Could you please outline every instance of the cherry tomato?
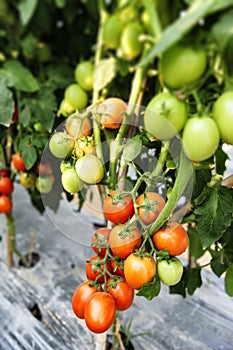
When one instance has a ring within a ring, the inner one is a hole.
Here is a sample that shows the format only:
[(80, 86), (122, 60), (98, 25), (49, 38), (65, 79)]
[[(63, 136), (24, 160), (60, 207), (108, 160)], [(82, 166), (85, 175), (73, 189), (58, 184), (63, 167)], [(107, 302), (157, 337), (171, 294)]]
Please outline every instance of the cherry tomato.
[(91, 91), (93, 88), (93, 82), (94, 68), (93, 64), (89, 61), (83, 61), (77, 64), (74, 72), (75, 78), (77, 82), (81, 88), (87, 91)]
[(142, 194), (136, 199), (136, 202), (138, 206), (138, 214), (143, 223), (147, 224), (147, 225), (155, 221), (160, 214), (165, 205), (165, 201), (162, 196), (161, 197), (158, 193), (152, 192), (146, 192)]
[(10, 178), (6, 177), (1, 177), (0, 180), (0, 193), (7, 195), (9, 195), (13, 192), (14, 188), (13, 182), (12, 182)]
[(100, 227), (102, 228), (97, 229), (93, 235), (92, 236), (91, 242), (91, 246), (94, 252), (99, 255), (104, 257), (106, 253), (108, 245), (109, 245), (109, 235), (111, 231), (111, 230), (105, 227)]
[(134, 254), (130, 254), (126, 259), (124, 263), (124, 265), (125, 277), (126, 281), (131, 288), (138, 290), (145, 284), (151, 282), (156, 273), (156, 264), (154, 259), (151, 255), (147, 254), (145, 256), (141, 257), (138, 256)]
[(219, 131), (214, 119), (206, 116), (202, 117), (197, 117), (197, 116), (189, 119), (185, 125), (183, 132), (182, 138), (185, 154), (193, 161), (200, 162), (207, 159), (212, 156), (213, 156), (217, 149), (219, 145), (220, 139)]
[(182, 255), (180, 254), (184, 253), (188, 246), (189, 241), (188, 239), (188, 235), (186, 231), (181, 224), (180, 224), (176, 222), (169, 222), (165, 228), (160, 229), (157, 231), (155, 233), (152, 237), (154, 243), (156, 248), (160, 250), (167, 249), (168, 253), (173, 256)]
[[(104, 281), (104, 275), (101, 276), (101, 275), (104, 271), (104, 261), (103, 263), (104, 257), (100, 257), (97, 255), (95, 255), (88, 259), (87, 263), (86, 264), (86, 274), (87, 278), (91, 280), (96, 281), (99, 283), (103, 283)], [(111, 273), (111, 265), (110, 261), (107, 260), (106, 265), (107, 270)]]
[(105, 101), (93, 108), (94, 112), (98, 114), (99, 116), (100, 124), (105, 127), (107, 128), (114, 129), (118, 129), (120, 126), (124, 118), (124, 113), (126, 112), (127, 108), (127, 104), (122, 99), (114, 97), (110, 97), (105, 100)]
[(114, 274), (124, 277), (124, 260), (120, 258), (115, 257), (115, 259), (114, 260), (110, 260), (112, 270)]
[(80, 137), (83, 137), (83, 135), (89, 136), (91, 134), (92, 130), (91, 124), (89, 119), (87, 117), (83, 118), (82, 118), (76, 115), (70, 115), (66, 120), (65, 124), (65, 128), (68, 134), (72, 137), (76, 139)]
[(10, 175), (10, 171), (6, 169), (1, 169), (0, 172), (0, 177), (9, 177)]
[(13, 206), (13, 204), (11, 198), (6, 195), (0, 195), (0, 213), (4, 213), (7, 214), (11, 213)]
[(71, 155), (72, 152), (74, 148), (75, 142), (71, 136), (64, 132), (55, 132), (51, 137), (49, 143), (49, 148), (51, 152), (55, 157), (60, 158), (65, 158)]
[(195, 82), (202, 76), (206, 69), (207, 63), (207, 57), (204, 49), (200, 47), (191, 46), (184, 46), (180, 43), (174, 45), (166, 50), (162, 55), (159, 66), (159, 74), (162, 80), (166, 85), (172, 89), (181, 89), (190, 84)]
[(66, 117), (70, 116), (74, 111), (75, 113), (75, 110), (73, 106), (67, 101), (64, 98), (60, 103), (59, 109), (58, 109), (57, 113), (57, 117), (60, 117), (61, 115), (65, 117)]
[(134, 298), (134, 290), (129, 286), (125, 280), (116, 283), (116, 287), (114, 284), (110, 284), (112, 283), (111, 279), (106, 282), (111, 285), (110, 286), (108, 290), (108, 291), (113, 297), (115, 301), (116, 305), (116, 309), (120, 311), (123, 311), (127, 309), (132, 305)]
[(84, 318), (87, 326), (92, 332), (97, 333), (102, 333), (108, 330), (113, 324), (116, 312), (116, 304), (112, 295), (106, 292), (97, 292), (89, 297), (85, 304), (84, 313)]
[(24, 161), (22, 157), (20, 152), (18, 152), (12, 156), (12, 162), (15, 169), (19, 171), (24, 171), (26, 170), (26, 166)]
[(158, 139), (169, 139), (173, 137), (182, 130), (184, 126), (187, 119), (187, 108), (185, 103), (169, 92), (162, 92), (153, 97), (148, 104), (144, 116), (144, 126), (146, 131)]
[(94, 184), (98, 183), (103, 179), (104, 175), (104, 168), (102, 163), (100, 159), (95, 155), (91, 154), (88, 154), (78, 159), (75, 164), (75, 168), (77, 173), (81, 180), (89, 184)]
[(21, 172), (20, 177), (20, 182), (23, 187), (27, 189), (31, 189), (31, 188), (35, 187), (36, 182), (37, 178), (37, 175), (33, 173), (25, 172)]
[(66, 168), (62, 173), (61, 180), (63, 188), (68, 192), (72, 194), (80, 191), (84, 185), (83, 181), (80, 179), (74, 167), (70, 168)]
[(124, 259), (129, 255), (135, 251), (135, 249), (140, 247), (141, 241), (141, 235), (139, 229), (133, 225), (131, 225), (127, 226), (126, 224), (122, 224), (120, 225), (116, 225), (111, 231), (109, 237), (109, 244), (112, 252), (114, 256)]
[(227, 91), (220, 95), (214, 104), (213, 115), (215, 121), (218, 127), (222, 141), (227, 143), (233, 145), (233, 135), (232, 128), (228, 126), (233, 125), (233, 91)]
[(119, 16), (115, 14), (113, 14), (107, 18), (103, 25), (103, 41), (106, 48), (111, 49), (117, 49), (119, 46), (121, 34), (124, 24)]
[(123, 191), (119, 192), (118, 192), (114, 190), (110, 192), (108, 196), (104, 198), (103, 205), (103, 213), (106, 219), (116, 224), (123, 223), (127, 222), (134, 214), (134, 210), (133, 199), (131, 195), (127, 194), (126, 195)]
[(52, 190), (53, 184), (53, 178), (49, 175), (45, 175), (47, 176), (38, 176), (36, 180), (36, 188), (39, 192), (44, 194), (48, 193)]
[(141, 53), (143, 45), (142, 41), (140, 41), (140, 35), (143, 34), (143, 28), (139, 22), (137, 21), (133, 21), (125, 25), (122, 31), (120, 41), (120, 47), (122, 51), (123, 57), (128, 60), (130, 60), (134, 59)]
[(178, 258), (174, 257), (170, 258), (172, 259), (158, 259), (157, 264), (157, 272), (160, 279), (163, 284), (170, 286), (177, 284), (180, 280), (182, 276), (183, 272), (183, 266), (181, 262)]
[(76, 110), (80, 110), (86, 107), (88, 102), (88, 96), (86, 91), (79, 85), (75, 83), (70, 85), (65, 89), (64, 95), (64, 99)]
[(90, 282), (89, 281), (85, 281), (78, 286), (75, 291), (72, 298), (72, 307), (73, 311), (78, 318), (84, 319), (84, 310), (86, 302), (90, 296), (97, 292), (98, 291), (96, 287), (92, 286), (90, 286)]

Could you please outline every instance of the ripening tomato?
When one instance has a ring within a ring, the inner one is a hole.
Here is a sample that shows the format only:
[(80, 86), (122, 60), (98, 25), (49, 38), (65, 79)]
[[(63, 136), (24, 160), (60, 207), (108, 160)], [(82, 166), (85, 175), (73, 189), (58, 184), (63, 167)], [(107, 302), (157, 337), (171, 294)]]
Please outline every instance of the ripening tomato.
[(106, 282), (111, 285), (110, 286), (108, 290), (108, 294), (109, 292), (113, 297), (115, 301), (117, 310), (122, 311), (126, 310), (132, 305), (134, 298), (134, 290), (129, 286), (125, 280), (116, 283), (116, 286), (113, 284), (111, 279), (110, 279)]
[(169, 222), (165, 228), (160, 229), (154, 233), (152, 237), (155, 247), (160, 250), (167, 249), (168, 253), (173, 256), (182, 255), (180, 254), (184, 253), (188, 246), (189, 241), (188, 239), (188, 235), (186, 231), (181, 224), (180, 224), (176, 222)]
[(96, 292), (88, 298), (85, 305), (84, 312), (84, 318), (87, 326), (92, 332), (97, 333), (102, 333), (108, 330), (113, 324), (116, 313), (116, 304), (112, 295), (106, 292)]
[(60, 132), (55, 132), (51, 137), (49, 141), (49, 148), (51, 152), (55, 157), (60, 158), (65, 158), (71, 155), (72, 152), (74, 148), (75, 142), (71, 136), (64, 132), (58, 131)]
[(107, 128), (114, 129), (118, 129), (120, 126), (124, 118), (124, 114), (127, 110), (127, 106), (126, 102), (119, 98), (114, 97), (110, 97), (95, 107), (93, 109), (94, 113), (97, 113), (101, 125)]
[(7, 195), (9, 195), (13, 192), (14, 188), (14, 187), (13, 183), (9, 177), (1, 177), (0, 180), (0, 193)]
[(154, 259), (151, 255), (147, 254), (146, 254), (142, 257), (140, 257), (134, 254), (130, 254), (126, 259), (124, 263), (125, 279), (129, 286), (134, 289), (139, 290), (143, 285), (152, 281), (154, 276), (156, 275), (156, 264)]
[(110, 192), (108, 196), (104, 198), (103, 205), (103, 213), (106, 219), (116, 224), (123, 223), (127, 222), (134, 214), (134, 210), (133, 199), (131, 195), (127, 194), (122, 191), (118, 192), (114, 190)]
[(37, 175), (35, 173), (25, 172), (21, 172), (20, 177), (20, 182), (23, 187), (27, 189), (31, 189), (31, 188), (35, 187), (36, 182), (37, 178)]
[(11, 213), (13, 206), (13, 204), (11, 198), (6, 195), (0, 195), (0, 213), (4, 213), (7, 214)]
[(116, 225), (111, 231), (109, 237), (109, 244), (112, 252), (114, 256), (124, 259), (129, 255), (135, 251), (135, 249), (140, 247), (142, 238), (141, 239), (141, 234), (138, 228), (133, 225), (130, 225), (123, 224), (119, 225)]
[(109, 235), (111, 231), (109, 228), (105, 227), (100, 227), (102, 228), (97, 229), (92, 236), (91, 242), (91, 246), (93, 250), (95, 253), (100, 255), (101, 256), (105, 256), (107, 249), (107, 248), (109, 245)]
[(70, 115), (66, 120), (65, 124), (65, 128), (68, 134), (75, 139), (80, 138), (78, 137), (83, 137), (84, 135), (88, 136), (91, 134), (92, 130), (91, 123), (89, 119), (87, 117), (83, 118), (77, 115)]
[(20, 152), (18, 152), (12, 156), (12, 162), (15, 169), (19, 171), (24, 171), (26, 170), (26, 166), (24, 161), (22, 157)]
[(138, 206), (138, 214), (143, 223), (147, 224), (147, 225), (155, 221), (160, 214), (165, 205), (165, 201), (162, 196), (157, 193), (153, 192), (146, 192), (142, 194), (136, 199), (136, 202)]
[(233, 91), (227, 91), (223, 93), (222, 93), (215, 102), (214, 105), (213, 113), (213, 117), (219, 129), (222, 141), (227, 143), (233, 145), (233, 132), (232, 128), (233, 122)]
[(78, 286), (75, 291), (72, 298), (72, 307), (73, 311), (78, 318), (84, 319), (84, 310), (87, 299), (92, 295), (98, 291), (97, 287), (91, 286), (89, 281), (85, 281)]
[(174, 257), (173, 257), (169, 259), (158, 259), (157, 264), (157, 272), (160, 279), (163, 284), (170, 286), (177, 284), (180, 280), (182, 276), (183, 272), (183, 266), (181, 262), (178, 258)]
[[(86, 263), (86, 275), (89, 280), (91, 280), (95, 281), (99, 283), (103, 283), (104, 281), (104, 275), (100, 275), (104, 272), (105, 265), (104, 264), (104, 257), (101, 257), (97, 255), (95, 255), (88, 259), (88, 260)], [(111, 264), (109, 260), (107, 260), (106, 265), (107, 270), (111, 273)]]

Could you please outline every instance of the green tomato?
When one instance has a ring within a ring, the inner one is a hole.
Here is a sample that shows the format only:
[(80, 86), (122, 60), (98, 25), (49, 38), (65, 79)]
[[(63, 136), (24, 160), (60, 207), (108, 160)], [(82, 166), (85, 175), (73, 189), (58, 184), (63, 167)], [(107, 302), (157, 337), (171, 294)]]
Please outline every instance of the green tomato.
[(144, 124), (145, 130), (155, 137), (161, 140), (164, 139), (169, 139), (173, 137), (182, 130), (187, 119), (187, 111), (186, 104), (175, 96), (169, 92), (160, 93), (153, 98), (152, 99), (147, 106), (144, 117)]
[(52, 190), (53, 184), (53, 180), (51, 176), (38, 176), (36, 180), (36, 188), (39, 192), (44, 194), (48, 193)]
[(220, 134), (222, 141), (227, 143), (233, 145), (233, 91), (228, 91), (226, 92), (225, 92), (218, 98), (214, 104), (213, 115), (214, 119), (216, 122), (220, 132)]
[(65, 170), (73, 168), (73, 166), (70, 162), (69, 160), (63, 160), (60, 164), (60, 170), (62, 174)]
[(115, 14), (107, 18), (103, 26), (103, 41), (105, 46), (110, 49), (117, 49), (119, 46), (121, 33), (124, 25), (120, 17), (119, 16)]
[(138, 21), (134, 21), (127, 24), (123, 29), (120, 40), (120, 47), (124, 58), (128, 60), (131, 60), (135, 58), (141, 53), (143, 44), (139, 39), (139, 35), (143, 34), (143, 28), (139, 22)]
[(82, 180), (79, 177), (75, 169), (73, 168), (68, 168), (63, 171), (61, 178), (63, 188), (68, 192), (72, 194), (81, 190), (84, 184)]
[(63, 132), (55, 132), (51, 137), (49, 143), (49, 148), (51, 152), (55, 157), (60, 158), (65, 158), (71, 155), (72, 152), (74, 148), (75, 142), (72, 137), (70, 137), (67, 133)]
[(75, 109), (73, 107), (67, 100), (63, 99), (60, 104), (57, 114), (58, 118), (59, 117), (62, 115), (62, 116), (67, 117), (74, 112), (75, 112)]
[(75, 110), (79, 110), (84, 108), (87, 106), (88, 100), (88, 96), (86, 91), (77, 84), (74, 83), (74, 84), (69, 85), (65, 90), (64, 94), (64, 98)]
[(181, 279), (183, 272), (183, 266), (181, 262), (178, 258), (174, 257), (170, 258), (172, 259), (158, 259), (157, 264), (157, 272), (160, 279), (163, 284), (170, 286), (177, 284)]
[(89, 61), (85, 61), (78, 63), (76, 67), (74, 72), (75, 78), (77, 82), (81, 88), (87, 91), (91, 91), (93, 88), (93, 80), (94, 68), (93, 64)]
[(196, 116), (189, 119), (185, 125), (183, 132), (182, 138), (183, 142), (184, 150), (187, 156), (193, 161), (200, 162), (207, 159), (212, 156), (213, 156), (217, 149), (218, 148), (220, 139), (218, 127), (213, 119), (207, 116), (201, 117)]
[(42, 123), (38, 121), (39, 122), (36, 122), (33, 126), (35, 131), (42, 133), (46, 133), (46, 130)]
[(102, 163), (100, 159), (96, 156), (92, 154), (88, 154), (81, 158), (80, 158), (76, 161), (75, 168), (78, 175), (83, 181), (89, 184), (94, 184), (98, 183), (103, 179), (104, 175), (104, 168)]
[(190, 84), (195, 82), (202, 76), (206, 69), (207, 63), (207, 59), (206, 54), (204, 49), (188, 46), (183, 46), (179, 44), (175, 44), (163, 53), (159, 65), (159, 74), (161, 79), (165, 85), (172, 89), (181, 89)]

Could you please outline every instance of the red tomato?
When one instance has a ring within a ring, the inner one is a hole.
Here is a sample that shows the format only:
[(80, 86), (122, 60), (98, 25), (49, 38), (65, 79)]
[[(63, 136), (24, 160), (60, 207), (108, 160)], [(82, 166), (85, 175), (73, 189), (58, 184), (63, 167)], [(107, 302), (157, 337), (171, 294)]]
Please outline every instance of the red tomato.
[(142, 257), (137, 256), (134, 254), (130, 254), (127, 258), (124, 263), (125, 277), (126, 281), (131, 288), (139, 290), (143, 285), (152, 281), (156, 273), (156, 264), (154, 258), (150, 255), (149, 254)]
[(108, 330), (113, 324), (116, 312), (116, 304), (112, 295), (106, 292), (97, 292), (88, 298), (85, 305), (84, 312), (84, 316), (87, 327), (94, 333), (102, 333)]
[[(100, 256), (97, 255), (93, 256), (87, 261), (86, 266), (86, 274), (87, 278), (91, 280), (96, 281), (99, 283), (103, 283), (104, 281), (104, 275), (100, 275), (104, 272), (104, 268), (103, 257), (98, 257)], [(110, 261), (107, 261), (106, 263), (106, 267), (109, 272), (111, 272), (111, 265)]]
[(115, 258), (114, 260), (110, 260), (111, 264), (111, 267), (114, 274), (124, 277), (124, 262), (123, 260), (119, 258)]
[(167, 249), (169, 254), (173, 256), (180, 255), (187, 249), (189, 241), (187, 232), (185, 230), (182, 225), (176, 222), (170, 222), (166, 227), (155, 232), (155, 233), (152, 238), (156, 248), (160, 250)]
[(124, 113), (126, 112), (127, 108), (127, 104), (122, 99), (113, 97), (109, 97), (102, 103), (95, 107), (95, 112), (99, 114), (100, 118), (100, 121), (101, 125), (107, 128), (114, 129), (118, 129), (120, 126), (124, 118)]
[(140, 247), (141, 241), (141, 235), (139, 229), (133, 225), (126, 226), (128, 225), (124, 224), (121, 224), (123, 225), (117, 225), (111, 230), (109, 238), (109, 244), (112, 252), (114, 256), (124, 259), (129, 255), (135, 251), (135, 249)]
[(111, 191), (109, 195), (104, 199), (103, 204), (103, 212), (105, 217), (110, 221), (115, 224), (124, 223), (131, 218), (134, 214), (133, 198), (129, 194), (125, 194), (122, 190), (118, 195), (117, 191)]
[(25, 171), (26, 169), (26, 167), (23, 159), (20, 153), (21, 152), (17, 152), (17, 153), (13, 155), (12, 160), (14, 168), (19, 171)]
[(0, 177), (9, 177), (10, 176), (10, 172), (6, 169), (1, 169), (0, 172)]
[(10, 178), (6, 177), (2, 177), (1, 179), (0, 177), (0, 193), (7, 195), (10, 195), (13, 191), (14, 187), (13, 183)]
[(73, 295), (72, 301), (72, 305), (73, 311), (78, 318), (84, 319), (84, 309), (87, 299), (92, 295), (98, 291), (96, 287), (92, 286), (90, 286), (89, 281), (84, 281), (86, 282), (81, 283), (76, 289)]
[(109, 235), (111, 230), (105, 227), (103, 227), (98, 229), (97, 229), (93, 235), (91, 241), (91, 246), (95, 253), (100, 255), (101, 256), (105, 256), (109, 242)]
[(136, 199), (136, 202), (138, 206), (138, 214), (143, 223), (147, 224), (147, 225), (155, 221), (160, 214), (165, 205), (165, 201), (162, 196), (161, 197), (158, 193), (152, 192), (146, 192), (142, 194)]
[(12, 210), (13, 206), (12, 201), (9, 197), (5, 195), (1, 195), (0, 198), (0, 213), (2, 213), (9, 214)]
[[(134, 298), (134, 290), (129, 286), (125, 280), (124, 281), (118, 282), (115, 287), (113, 286), (115, 285), (111, 284), (108, 291), (113, 297), (115, 301), (116, 305), (116, 309), (120, 311), (123, 311), (127, 309), (132, 305)], [(111, 280), (109, 280), (108, 283), (111, 283)]]

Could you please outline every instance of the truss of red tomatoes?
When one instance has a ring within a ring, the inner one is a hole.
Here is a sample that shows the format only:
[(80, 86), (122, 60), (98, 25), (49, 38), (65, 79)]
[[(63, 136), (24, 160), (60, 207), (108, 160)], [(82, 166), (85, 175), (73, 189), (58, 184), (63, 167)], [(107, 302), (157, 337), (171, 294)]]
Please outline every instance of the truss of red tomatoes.
[(72, 300), (72, 307), (75, 315), (80, 319), (84, 319), (87, 326), (93, 333), (102, 333), (108, 330), (113, 324), (117, 312), (126, 310), (133, 304), (135, 291), (139, 291), (146, 285), (152, 284), (155, 279), (169, 286), (177, 284), (181, 279), (183, 272), (183, 263), (176, 257), (185, 252), (188, 246), (188, 235), (182, 225), (177, 222), (169, 222), (151, 235), (148, 230), (161, 213), (166, 203), (162, 196), (155, 192), (146, 192), (134, 198), (132, 194), (127, 192), (117, 190), (111, 192), (103, 201), (103, 212), (106, 219), (112, 224), (112, 228), (102, 227), (96, 230), (92, 235), (91, 246), (95, 254), (89, 258), (86, 264), (86, 273), (87, 279), (76, 288)]
[(9, 176), (10, 174), (8, 170), (6, 169), (1, 169), (0, 172), (0, 213), (8, 214), (12, 211), (13, 205), (11, 198), (12, 197), (10, 197), (14, 189), (14, 186), (12, 181)]

